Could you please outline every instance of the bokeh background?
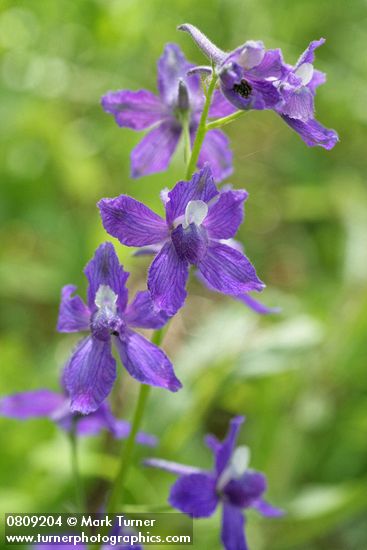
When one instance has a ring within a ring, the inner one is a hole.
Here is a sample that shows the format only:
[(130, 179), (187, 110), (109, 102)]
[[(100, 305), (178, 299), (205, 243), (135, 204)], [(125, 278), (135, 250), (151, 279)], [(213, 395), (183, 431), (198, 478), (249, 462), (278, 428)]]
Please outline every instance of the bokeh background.
[[(292, 64), (310, 41), (324, 35), (328, 42), (317, 53), (317, 67), (328, 73), (328, 81), (317, 93), (318, 120), (339, 131), (341, 140), (334, 150), (310, 149), (272, 112), (252, 112), (227, 128), (234, 150), (235, 172), (229, 181), (250, 191), (246, 219), (239, 235), (267, 287), (262, 296), (264, 304), (281, 306), (282, 314), (261, 319), (242, 305), (205, 291), (193, 279), (186, 308), (177, 316), (164, 343), (186, 388), (176, 396), (154, 389), (143, 428), (160, 436), (161, 443), (155, 455), (208, 468), (212, 460), (201, 439), (207, 431), (223, 436), (230, 416), (244, 413), (248, 418), (240, 440), (252, 448), (252, 466), (268, 473), (270, 500), (288, 511), (284, 520), (268, 522), (249, 512), (247, 528), (251, 550), (363, 550), (367, 544), (367, 387), (366, 364), (367, 320), (367, 191), (366, 187), (367, 65), (367, 4), (365, 0), (279, 0), (86, 0), (42, 2), (27, 0), (2, 0), (0, 8), (0, 160), (1, 164), (0, 237), (0, 395), (42, 387), (57, 389), (60, 370), (76, 339), (71, 335), (58, 335), (55, 330), (60, 286), (73, 282), (86, 292), (82, 269), (99, 243), (106, 239), (95, 204), (100, 197), (128, 193), (160, 212), (159, 190), (182, 178), (184, 168), (181, 149), (167, 173), (133, 181), (129, 177), (129, 153), (142, 135), (118, 128), (99, 106), (100, 97), (105, 91), (122, 88), (156, 90), (156, 61), (166, 42), (178, 42), (193, 63), (205, 60), (188, 36), (175, 30), (182, 21), (196, 24), (225, 50), (251, 39), (263, 39), (268, 47), (282, 47), (286, 60)], [(22, 423), (0, 418), (0, 511), (70, 511), (74, 506), (67, 437), (45, 419)], [(97, 506), (116, 465), (117, 445), (104, 436), (83, 442), (81, 461), (92, 508)], [(145, 510), (164, 507), (172, 476), (139, 468), (138, 461), (151, 452), (140, 448), (129, 477), (125, 508), (140, 506)], [(195, 522), (195, 549), (219, 549), (219, 518)], [(114, 397), (116, 411), (130, 419), (138, 386), (123, 373)], [(131, 271), (130, 289), (143, 288), (148, 259), (136, 258), (116, 243), (120, 258)]]

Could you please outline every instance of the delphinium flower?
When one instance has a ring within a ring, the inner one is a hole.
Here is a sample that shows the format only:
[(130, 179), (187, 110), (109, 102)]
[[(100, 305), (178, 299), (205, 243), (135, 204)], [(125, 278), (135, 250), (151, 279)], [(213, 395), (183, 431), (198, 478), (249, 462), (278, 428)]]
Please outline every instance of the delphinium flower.
[(140, 202), (126, 195), (110, 199), (102, 199), (99, 203), (103, 224), (106, 231), (127, 246), (142, 247), (152, 246), (157, 254), (150, 267), (148, 275), (148, 287), (155, 306), (170, 315), (175, 314), (185, 301), (186, 295), (185, 289), (190, 265), (194, 265), (200, 273), (200, 278), (217, 291), (234, 296), (241, 296), (249, 291), (261, 291), (265, 286), (257, 277), (254, 267), (243, 253), (229, 244), (228, 240), (234, 237), (243, 219), (243, 204), (247, 197), (247, 191), (226, 189), (218, 192), (208, 164), (188, 181), (179, 181), (171, 191), (164, 194), (166, 216), (164, 220)]
[(235, 448), (238, 435), (244, 418), (239, 416), (232, 419), (228, 435), (222, 443), (213, 436), (207, 436), (206, 442), (214, 455), (214, 465), (213, 470), (209, 471), (159, 459), (151, 459), (144, 461), (146, 465), (162, 469), (180, 476), (171, 489), (169, 499), (171, 506), (194, 518), (212, 517), (218, 506), (222, 506), (222, 516), (221, 539), (226, 550), (248, 550), (244, 530), (245, 519), (244, 511), (249, 508), (255, 509), (264, 516), (271, 517), (278, 517), (283, 513), (280, 509), (273, 507), (263, 499), (267, 486), (265, 475), (249, 468), (249, 448), (242, 446)]
[(79, 342), (68, 361), (64, 371), (63, 382), (71, 401), (71, 411), (86, 414), (95, 411), (109, 394), (116, 378), (116, 363), (111, 352), (111, 345), (113, 341), (123, 365), (132, 377), (144, 384), (162, 387), (176, 392), (182, 385), (174, 374), (171, 362), (162, 350), (133, 329), (138, 328), (160, 328), (167, 322), (167, 316), (154, 308), (148, 291), (138, 292), (134, 300), (128, 305), (128, 292), (126, 286), (126, 281), (129, 275), (120, 265), (112, 243), (104, 243), (96, 251), (93, 259), (89, 262), (84, 271), (89, 283), (87, 306), (79, 296), (72, 296), (77, 287), (70, 285), (63, 287), (57, 331), (64, 332), (90, 331), (90, 335)]
[[(194, 66), (188, 62), (178, 46), (174, 44), (167, 44), (158, 62), (158, 96), (147, 90), (132, 91), (122, 90), (107, 93), (102, 99), (102, 105), (105, 111), (113, 115), (118, 125), (136, 130), (151, 129), (131, 153), (131, 172), (133, 178), (162, 171), (167, 168), (179, 142), (185, 123), (187, 123), (191, 141), (193, 141), (204, 102), (204, 95), (200, 86), (200, 77), (196, 75), (188, 76), (188, 71)], [(232, 155), (226, 135), (219, 130), (211, 130), (206, 135), (198, 161), (198, 166), (202, 167), (204, 163), (210, 161), (215, 181), (220, 181), (228, 176), (232, 171)], [(218, 89), (214, 97), (208, 117), (222, 117), (232, 112), (231, 106), (226, 102)]]
[[(56, 423), (59, 427), (68, 432), (74, 429), (77, 435), (82, 436), (88, 436), (97, 435), (102, 430), (108, 430), (116, 439), (124, 439), (128, 437), (131, 427), (129, 422), (115, 417), (112, 413), (108, 402), (103, 402), (97, 410), (87, 415), (83, 415), (70, 411), (70, 400), (65, 393), (59, 393), (46, 389), (37, 390), (19, 393), (7, 396), (0, 399), (0, 415), (6, 417), (21, 420), (25, 420), (33, 418), (47, 418)], [(143, 444), (154, 446), (157, 441), (154, 436), (146, 433), (139, 433), (137, 436), (137, 442)]]
[[(266, 50), (263, 42), (249, 40), (231, 52), (227, 53), (221, 50), (210, 41), (201, 31), (191, 24), (184, 24), (178, 28), (188, 32), (203, 52), (215, 65), (215, 69), (219, 78), (221, 89), (227, 100), (239, 109), (271, 109), (278, 113), (288, 125), (296, 131), (308, 146), (319, 145), (327, 149), (332, 149), (338, 140), (338, 135), (334, 130), (325, 128), (315, 118), (314, 99), (317, 87), (326, 81), (325, 74), (313, 68), (315, 49), (324, 43), (324, 39), (311, 42), (294, 67), (285, 63), (280, 49)], [(204, 69), (199, 67), (198, 72)]]

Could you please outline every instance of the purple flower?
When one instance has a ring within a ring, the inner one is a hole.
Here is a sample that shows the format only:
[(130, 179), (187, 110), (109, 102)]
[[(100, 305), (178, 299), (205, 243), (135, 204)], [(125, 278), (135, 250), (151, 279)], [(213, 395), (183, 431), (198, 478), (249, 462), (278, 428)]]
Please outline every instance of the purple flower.
[(243, 203), (247, 197), (247, 192), (243, 190), (217, 190), (208, 165), (188, 181), (180, 181), (165, 197), (166, 220), (164, 220), (143, 204), (128, 196), (122, 195), (113, 199), (102, 199), (99, 203), (103, 224), (107, 232), (127, 246), (144, 247), (152, 247), (151, 251), (158, 252), (150, 267), (148, 275), (148, 287), (156, 307), (164, 311), (169, 315), (174, 315), (183, 304), (186, 297), (185, 289), (190, 265), (196, 266), (200, 273), (200, 277), (211, 288), (228, 295), (239, 296), (252, 290), (261, 291), (265, 285), (259, 280), (253, 266), (244, 254), (225, 243), (234, 236), (243, 219)]
[[(200, 86), (200, 77), (196, 75), (188, 76), (188, 72), (193, 66), (186, 59), (178, 46), (174, 44), (167, 44), (161, 57), (158, 62), (158, 97), (149, 91), (145, 90), (134, 91), (122, 90), (107, 93), (102, 99), (102, 107), (107, 112), (113, 114), (118, 125), (136, 130), (152, 128), (131, 153), (131, 171), (134, 178), (166, 170), (182, 134), (184, 120), (188, 117), (191, 141), (194, 139), (204, 102), (204, 96)], [(215, 180), (220, 181), (232, 173), (232, 154), (229, 148), (228, 138), (220, 130), (212, 130), (207, 133), (198, 162), (199, 168), (210, 160)], [(211, 117), (225, 116), (233, 111), (230, 106), (217, 90), (209, 115)]]
[(221, 89), (226, 98), (238, 109), (270, 109), (275, 107), (280, 100), (280, 95), (276, 84), (284, 77), (286, 70), (280, 49), (266, 50), (262, 41), (249, 41), (235, 50), (229, 53), (224, 52), (211, 43), (209, 39), (195, 27), (189, 24), (183, 24), (178, 29), (188, 32), (203, 52), (215, 65), (220, 81)]
[[(314, 98), (318, 86), (325, 82), (325, 74), (313, 69), (314, 50), (319, 46), (324, 43), (324, 39), (311, 42), (294, 67), (285, 63), (280, 49), (267, 50), (261, 41), (249, 41), (228, 54), (224, 52), (211, 43), (208, 38), (195, 27), (189, 24), (184, 24), (178, 28), (188, 32), (207, 57), (215, 64), (220, 81), (221, 90), (228, 101), (239, 109), (271, 109), (280, 114), (287, 124), (297, 132), (307, 145), (312, 146), (318, 145), (330, 150), (339, 141), (336, 131), (325, 128), (315, 119)], [(201, 66), (198, 71), (203, 71)]]
[(337, 133), (333, 130), (328, 129), (322, 126), (315, 118), (314, 99), (317, 87), (326, 81), (326, 75), (313, 67), (314, 55), (315, 50), (326, 41), (322, 38), (319, 40), (311, 42), (307, 49), (302, 54), (294, 67), (288, 66), (288, 73), (286, 79), (278, 86), (282, 96), (282, 101), (276, 109), (286, 123), (298, 133), (308, 146), (312, 146), (319, 145), (327, 149), (332, 149), (339, 139)]
[[(77, 435), (84, 436), (97, 435), (101, 430), (106, 429), (116, 438), (120, 439), (124, 439), (128, 437), (131, 428), (129, 422), (114, 417), (107, 403), (102, 403), (98, 409), (88, 415), (83, 416), (78, 413), (72, 413), (70, 409), (70, 400), (66, 395), (45, 389), (38, 390), (15, 394), (0, 399), (0, 415), (20, 420), (26, 420), (32, 418), (48, 418), (54, 422), (61, 428), (67, 431), (71, 431), (74, 424)], [(157, 441), (155, 437), (149, 434), (143, 433), (139, 433), (137, 439), (139, 443), (152, 446), (156, 445)]]
[(277, 517), (282, 515), (282, 511), (272, 506), (263, 500), (263, 495), (266, 490), (266, 478), (262, 473), (248, 469), (249, 459), (249, 450), (246, 446), (235, 447), (239, 431), (245, 418), (236, 416), (231, 422), (229, 433), (223, 442), (218, 441), (214, 436), (207, 436), (206, 442), (214, 454), (214, 467), (212, 471), (207, 471), (196, 468), (158, 459), (151, 459), (144, 461), (146, 465), (162, 469), (180, 476), (171, 489), (169, 499), (171, 505), (182, 512), (196, 518), (208, 517), (213, 515), (218, 506), (222, 505), (222, 526), (221, 537), (225, 550), (248, 550), (244, 532), (244, 510), (251, 507), (267, 517)]
[(142, 383), (165, 388), (175, 392), (182, 386), (174, 373), (171, 362), (162, 350), (134, 330), (136, 327), (147, 328), (160, 328), (167, 322), (167, 316), (154, 308), (148, 292), (138, 292), (132, 303), (127, 305), (128, 296), (126, 281), (129, 275), (120, 265), (112, 243), (104, 243), (97, 250), (93, 258), (85, 268), (85, 274), (89, 282), (87, 306), (79, 296), (71, 296), (77, 288), (71, 285), (63, 287), (57, 330), (61, 332), (69, 332), (90, 331), (91, 335), (80, 341), (69, 359), (64, 371), (63, 382), (71, 400), (71, 410), (85, 414), (95, 411), (109, 394), (116, 378), (116, 363), (111, 352), (112, 339), (124, 366), (132, 377)]

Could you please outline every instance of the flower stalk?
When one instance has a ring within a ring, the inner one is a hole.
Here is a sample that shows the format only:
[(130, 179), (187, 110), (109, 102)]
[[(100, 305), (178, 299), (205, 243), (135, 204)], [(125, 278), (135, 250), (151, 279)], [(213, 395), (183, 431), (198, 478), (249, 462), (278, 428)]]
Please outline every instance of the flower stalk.
[[(140, 389), (137, 403), (131, 427), (131, 430), (122, 454), (119, 468), (106, 507), (107, 513), (117, 513), (119, 504), (121, 501), (124, 489), (126, 478), (132, 461), (137, 434), (141, 425), (150, 391), (151, 386), (144, 384), (140, 384)], [(152, 342), (158, 346), (160, 345), (163, 337), (163, 332), (161, 328), (153, 333)]]
[(219, 128), (232, 122), (243, 116), (243, 114), (248, 112), (244, 110), (240, 110), (235, 112), (230, 115), (220, 118), (206, 124), (206, 131)]
[(76, 420), (74, 417), (72, 428), (69, 433), (69, 437), (71, 450), (71, 462), (73, 478), (75, 490), (76, 503), (78, 512), (82, 513), (86, 511), (85, 497), (84, 492), (80, 471), (78, 456), (78, 440), (76, 430)]
[(197, 162), (200, 154), (201, 148), (207, 132), (207, 120), (212, 99), (218, 78), (214, 70), (213, 70), (211, 79), (207, 90), (205, 103), (201, 115), (200, 120), (192, 150), (190, 160), (187, 167), (186, 178), (189, 179), (195, 171)]

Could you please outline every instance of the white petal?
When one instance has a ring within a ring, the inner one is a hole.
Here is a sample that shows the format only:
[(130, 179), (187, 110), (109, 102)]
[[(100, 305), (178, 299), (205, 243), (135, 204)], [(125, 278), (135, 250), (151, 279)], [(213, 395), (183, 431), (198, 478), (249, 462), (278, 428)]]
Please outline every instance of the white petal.
[(246, 446), (239, 446), (234, 452), (232, 456), (231, 462), (232, 470), (234, 474), (234, 479), (239, 479), (245, 472), (248, 468), (250, 461), (250, 449)]
[(116, 304), (118, 296), (113, 291), (108, 285), (100, 285), (97, 291), (95, 298), (95, 303), (98, 309), (103, 311), (106, 315), (116, 315)]
[(240, 54), (238, 61), (239, 65), (246, 69), (251, 69), (259, 65), (263, 59), (265, 54), (265, 49), (264, 45), (260, 42), (252, 41), (247, 41), (243, 49)]
[(185, 219), (183, 225), (184, 228), (186, 228), (192, 223), (199, 226), (203, 222), (207, 215), (208, 211), (208, 205), (204, 202), (200, 200), (196, 200), (192, 201), (189, 201), (186, 207), (185, 214)]
[(222, 473), (218, 481), (217, 486), (218, 490), (223, 489), (227, 483), (231, 480), (236, 480), (241, 478), (248, 468), (250, 460), (250, 449), (246, 446), (239, 446), (234, 452), (232, 456), (228, 465)]
[(295, 72), (296, 76), (301, 79), (303, 87), (304, 86), (306, 86), (311, 80), (313, 76), (313, 73), (314, 69), (312, 64), (310, 63), (304, 63), (298, 67)]

